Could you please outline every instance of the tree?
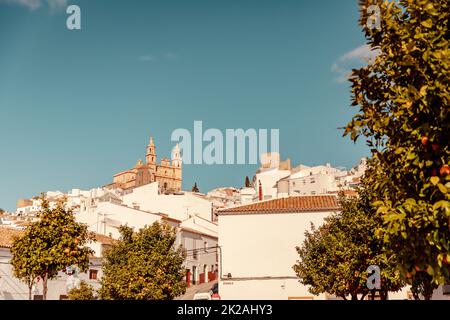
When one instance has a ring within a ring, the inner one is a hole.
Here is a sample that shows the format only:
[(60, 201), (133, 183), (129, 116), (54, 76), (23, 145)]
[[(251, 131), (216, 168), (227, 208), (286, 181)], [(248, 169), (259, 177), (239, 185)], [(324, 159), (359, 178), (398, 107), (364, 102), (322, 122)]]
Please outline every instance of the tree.
[(246, 176), (245, 181), (245, 186), (246, 188), (250, 188), (251, 187), (251, 183), (249, 178), (250, 177)]
[(195, 182), (194, 186), (192, 188), (192, 192), (198, 193), (199, 192), (200, 192), (196, 182)]
[(36, 283), (38, 276), (39, 278), (38, 271), (40, 270), (35, 258), (36, 254), (36, 249), (33, 244), (33, 240), (29, 237), (23, 236), (22, 238), (15, 240), (11, 249), (12, 254), (12, 258), (11, 263), (13, 267), (13, 275), (27, 285), (28, 291), (28, 296), (29, 300), (32, 300), (32, 293), (33, 287)]
[(299, 277), (302, 284), (310, 287), (309, 291), (313, 294), (328, 293), (346, 299), (349, 295), (352, 300), (363, 299), (371, 292), (367, 286), (368, 275), (367, 270), (369, 266), (379, 266), (381, 273), (381, 280), (382, 286), (379, 291), (381, 299), (387, 299), (388, 292), (394, 292), (400, 290), (404, 285), (396, 268), (397, 259), (394, 253), (384, 246), (383, 242), (376, 237), (375, 232), (382, 219), (374, 214), (374, 210), (370, 204), (370, 190), (365, 189), (369, 186), (363, 184), (359, 191), (358, 197), (346, 197), (342, 193), (339, 197), (341, 211), (327, 218), (321, 227), (317, 228), (313, 225), (311, 232), (305, 232), (306, 238), (302, 247), (296, 247), (301, 260), (293, 267)]
[(0, 209), (0, 215), (4, 214), (5, 212), (5, 210), (1, 208)]
[(93, 287), (90, 285), (85, 281), (81, 281), (79, 287), (76, 287), (72, 289), (68, 292), (68, 296), (69, 300), (80, 300), (84, 301), (91, 300), (95, 300), (94, 291)]
[(183, 267), (185, 256), (183, 249), (174, 247), (176, 236), (174, 229), (167, 225), (156, 222), (152, 226), (144, 228), (135, 233), (127, 226), (120, 226), (121, 239), (111, 249), (106, 252), (103, 268), (102, 286), (99, 292), (102, 299), (109, 300), (171, 300), (185, 292), (186, 286), (184, 280), (185, 271)]
[[(378, 234), (398, 255), (402, 278), (416, 287), (428, 286), (422, 292), (430, 292), (434, 288), (450, 280), (450, 234), (449, 230), (450, 202), (449, 134), (450, 130), (449, 106), (450, 102), (450, 55), (449, 38), (450, 2), (441, 0), (413, 0), (389, 1), (363, 0), (361, 4), (361, 23), (371, 49), (378, 53), (375, 61), (360, 69), (354, 70), (351, 77), (353, 106), (358, 106), (359, 110), (347, 126), (344, 135), (350, 134), (352, 140), (356, 141), (360, 135), (365, 137), (374, 157), (380, 164), (380, 173), (373, 182), (373, 186), (383, 195), (375, 204), (384, 223)], [(368, 10), (370, 5), (376, 5), (380, 8), (381, 28), (370, 28)]]
[(48, 288), (48, 281), (57, 277), (59, 271), (62, 271), (70, 266), (76, 266), (82, 271), (86, 271), (89, 266), (89, 255), (93, 253), (91, 249), (85, 245), (94, 240), (94, 236), (87, 231), (87, 226), (76, 222), (73, 213), (71, 209), (66, 208), (66, 199), (57, 200), (55, 207), (51, 207), (49, 202), (45, 197), (41, 197), (41, 209), (38, 214), (39, 220), (27, 227), (23, 236), (14, 240), (11, 250), (12, 258), (11, 262), (13, 266), (14, 273), (17, 278), (26, 283), (29, 289), (29, 296), (31, 299), (31, 289), (36, 280), (42, 279), (43, 289), (43, 299), (46, 300)]

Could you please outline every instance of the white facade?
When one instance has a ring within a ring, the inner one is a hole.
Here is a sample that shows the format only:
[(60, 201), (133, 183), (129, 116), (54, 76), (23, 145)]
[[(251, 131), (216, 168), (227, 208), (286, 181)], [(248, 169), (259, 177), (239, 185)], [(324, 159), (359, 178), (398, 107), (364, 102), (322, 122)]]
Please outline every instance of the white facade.
[(275, 300), (298, 299), (324, 299), (325, 296), (315, 297), (308, 292), (306, 287), (300, 284), (296, 275), (292, 268), (298, 259), (298, 255), (295, 248), (304, 242), (304, 233), (310, 226), (311, 221), (317, 226), (322, 225), (324, 217), (328, 216), (331, 212), (327, 212), (257, 214), (219, 215), (219, 243), (222, 253), (222, 265), (220, 274), (222, 278), (219, 283), (221, 299), (228, 300), (247, 300), (268, 299)]
[(77, 212), (75, 216), (77, 221), (88, 225), (88, 230), (117, 239), (121, 236), (118, 228), (122, 225), (127, 225), (133, 228), (137, 231), (142, 228), (152, 225), (155, 222), (161, 222), (163, 216), (158, 214), (154, 214), (131, 208), (121, 205), (109, 202), (100, 202), (98, 204)]
[[(67, 292), (71, 289), (73, 285), (78, 285), (82, 279), (92, 286), (96, 291), (100, 286), (100, 280), (102, 276), (101, 263), (101, 259), (104, 249), (110, 246), (110, 241), (104, 241), (97, 239), (97, 242), (87, 245), (95, 251), (93, 255), (90, 259), (90, 264), (89, 268), (86, 272), (82, 273), (76, 270), (73, 274), (59, 271), (58, 278), (48, 281), (48, 289), (47, 300), (58, 300), (66, 298)], [(10, 261), (12, 257), (9, 246), (0, 246), (0, 300), (25, 300), (29, 299), (29, 294), (27, 285), (18, 280), (13, 274), (13, 269)], [(32, 300), (37, 296), (42, 295), (42, 280), (37, 282), (32, 291)], [(5, 229), (0, 228), (0, 232), (5, 232)]]
[(218, 253), (218, 228), (216, 224), (196, 216), (181, 222), (178, 230), (177, 245), (182, 245), (186, 252), (185, 269), (186, 267), (186, 281), (189, 286), (197, 284), (210, 282), (217, 279), (219, 266), (218, 265), (219, 258)]
[(241, 204), (247, 204), (251, 203), (255, 201), (257, 197), (257, 193), (255, 189), (253, 188), (244, 188), (240, 190), (240, 200)]
[[(184, 265), (187, 270), (185, 281), (190, 285), (213, 281), (217, 276), (217, 259), (216, 255), (218, 240), (218, 233), (217, 224), (193, 213), (188, 214), (184, 212), (183, 202), (179, 203), (172, 201), (172, 211), (166, 195), (154, 195), (148, 199), (162, 200), (158, 203), (151, 203), (151, 207), (162, 209), (162, 206), (166, 206), (167, 214), (159, 210), (155, 213), (138, 209), (143, 207), (148, 208), (146, 201), (138, 202), (145, 197), (145, 190), (153, 185), (146, 185), (136, 193), (129, 194), (123, 197), (133, 208), (120, 203), (115, 203), (107, 201), (101, 201), (89, 206), (82, 205), (76, 216), (77, 221), (87, 224), (90, 230), (117, 239), (121, 236), (117, 227), (125, 224), (137, 231), (156, 222), (168, 224), (176, 229), (177, 233), (176, 246), (182, 246), (186, 251), (187, 257)], [(197, 212), (198, 208), (205, 209), (204, 201), (200, 201), (200, 205), (196, 206), (198, 198), (187, 193), (187, 197), (178, 196), (186, 201), (194, 200), (191, 212)], [(210, 202), (207, 210), (210, 212)]]
[(282, 162), (279, 161), (279, 155), (275, 154), (274, 161), (265, 158), (255, 176), (255, 182), (253, 187), (254, 195), (250, 194), (247, 190), (241, 191), (241, 204), (258, 201), (262, 192), (262, 200), (266, 200), (301, 195), (316, 195), (332, 193), (336, 193), (340, 190), (345, 190), (353, 188), (359, 183), (361, 177), (364, 173), (366, 168), (366, 159), (364, 158), (354, 167), (350, 170), (332, 167), (329, 163), (325, 165), (312, 166), (300, 165), (291, 169), (289, 160)]
[(256, 178), (255, 185), (256, 192), (259, 196), (259, 187), (261, 184), (262, 194), (262, 199), (265, 200), (274, 199), (278, 197), (277, 182), (291, 175), (291, 170), (281, 170), (277, 168), (269, 168), (271, 169), (264, 170), (256, 174)]

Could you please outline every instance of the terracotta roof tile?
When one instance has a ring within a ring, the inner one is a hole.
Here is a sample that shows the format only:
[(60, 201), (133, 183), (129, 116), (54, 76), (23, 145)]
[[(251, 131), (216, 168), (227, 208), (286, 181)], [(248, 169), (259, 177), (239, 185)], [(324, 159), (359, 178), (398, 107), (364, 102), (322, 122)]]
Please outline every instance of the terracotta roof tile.
[(338, 198), (334, 195), (318, 195), (316, 196), (301, 196), (282, 198), (266, 201), (259, 202), (247, 205), (223, 209), (218, 211), (218, 215), (252, 214), (275, 213), (299, 213), (303, 212), (326, 211), (339, 210)]

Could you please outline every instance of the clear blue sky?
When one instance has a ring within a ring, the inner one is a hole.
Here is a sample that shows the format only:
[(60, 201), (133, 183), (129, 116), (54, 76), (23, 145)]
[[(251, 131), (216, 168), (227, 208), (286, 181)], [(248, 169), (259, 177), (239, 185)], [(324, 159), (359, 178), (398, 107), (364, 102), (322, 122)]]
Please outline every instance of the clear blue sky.
[[(359, 63), (359, 51), (351, 51), (366, 43), (357, 23), (358, 9), (356, 0), (325, 1), (287, 0), (198, 0), (120, 1), (102, 0), (70, 1), (82, 8), (82, 31), (67, 31), (64, 0), (54, 0), (52, 9), (45, 0), (0, 0), (0, 207), (13, 211), (17, 198), (33, 196), (48, 190), (66, 191), (72, 188), (90, 188), (110, 183), (113, 173), (132, 167), (138, 158), (144, 158), (149, 136), (154, 135), (159, 158), (170, 155), (172, 131), (177, 128), (192, 129), (194, 120), (202, 120), (206, 128), (279, 128), (282, 157), (291, 157), (294, 164), (302, 163), (309, 165), (329, 162), (333, 165), (350, 167), (368, 153), (363, 143), (356, 145), (343, 137), (338, 127), (345, 125), (351, 116), (349, 84), (342, 81), (343, 71)], [(246, 175), (253, 176), (256, 166), (211, 166), (192, 165), (184, 167), (184, 187), (189, 190), (196, 180), (201, 192), (219, 186), (241, 186)]]

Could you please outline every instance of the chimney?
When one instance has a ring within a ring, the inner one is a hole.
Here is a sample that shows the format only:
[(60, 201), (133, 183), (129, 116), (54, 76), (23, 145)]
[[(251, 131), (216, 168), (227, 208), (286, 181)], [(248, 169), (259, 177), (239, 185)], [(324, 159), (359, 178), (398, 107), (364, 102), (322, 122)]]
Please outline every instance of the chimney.
[(262, 201), (263, 200), (263, 196), (262, 187), (261, 181), (259, 181), (259, 201)]

